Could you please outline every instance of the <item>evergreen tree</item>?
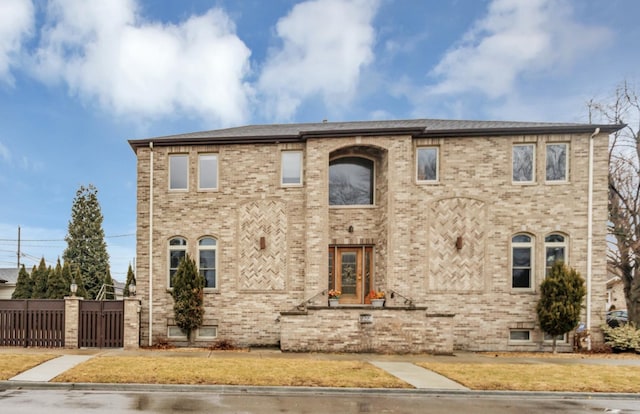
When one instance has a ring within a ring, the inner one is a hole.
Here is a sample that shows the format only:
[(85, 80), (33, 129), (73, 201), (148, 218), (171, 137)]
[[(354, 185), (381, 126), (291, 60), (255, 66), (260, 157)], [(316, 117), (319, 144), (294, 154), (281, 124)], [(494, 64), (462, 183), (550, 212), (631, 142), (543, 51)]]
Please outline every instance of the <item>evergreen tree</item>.
[(582, 302), (586, 294), (586, 290), (583, 279), (575, 269), (570, 268), (558, 260), (552, 267), (549, 274), (540, 286), (541, 296), (536, 308), (537, 313), (541, 328), (544, 332), (553, 336), (553, 353), (556, 353), (556, 337), (569, 332), (579, 324)]
[(114, 282), (112, 278), (110, 273), (110, 269), (108, 267), (107, 272), (107, 273), (103, 281), (103, 285), (105, 288), (105, 294), (104, 298), (108, 300), (114, 300), (116, 299), (114, 286)]
[(68, 262), (64, 262), (62, 270), (63, 277), (70, 287), (72, 283), (76, 283), (77, 289), (76, 296), (80, 297), (85, 298), (87, 297), (87, 293), (84, 289), (84, 284), (80, 275), (79, 271), (72, 271), (72, 266)]
[(12, 295), (12, 299), (30, 299), (32, 295), (33, 289), (33, 281), (30, 275), (26, 270), (24, 265), (22, 265), (19, 271), (15, 289)]
[(63, 259), (74, 267), (79, 268), (81, 277), (75, 279), (79, 287), (82, 283), (88, 299), (95, 298), (100, 289), (107, 274), (109, 258), (102, 225), (103, 218), (97, 196), (97, 190), (92, 184), (87, 187), (81, 186), (77, 192), (72, 206), (71, 219), (68, 226), (68, 233), (65, 239), (68, 245), (63, 254)]
[(123, 292), (123, 296), (126, 297), (130, 297), (130, 285), (132, 284), (136, 285), (136, 281), (134, 273), (131, 264), (129, 264), (127, 275), (126, 283)]
[(174, 277), (174, 284), (172, 293), (174, 300), (174, 311), (176, 324), (187, 336), (189, 343), (192, 343), (192, 332), (202, 324), (204, 312), (203, 300), (204, 286), (205, 282), (203, 277), (197, 269), (195, 262), (188, 254), (180, 262)]
[(32, 277), (34, 286), (31, 298), (35, 299), (46, 299), (48, 294), (48, 282), (50, 270), (47, 266), (44, 258), (42, 258), (37, 268), (34, 266), (32, 273)]
[(62, 270), (62, 266), (59, 258), (58, 258), (56, 266), (52, 271), (49, 276), (47, 297), (51, 299), (62, 299), (66, 296), (70, 296), (70, 283), (65, 277)]

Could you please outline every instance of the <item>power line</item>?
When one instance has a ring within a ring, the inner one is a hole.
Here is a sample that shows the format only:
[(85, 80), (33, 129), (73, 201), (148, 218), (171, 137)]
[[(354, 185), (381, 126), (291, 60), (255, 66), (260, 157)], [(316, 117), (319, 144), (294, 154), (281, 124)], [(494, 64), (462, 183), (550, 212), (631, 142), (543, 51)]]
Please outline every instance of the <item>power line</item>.
[[(65, 239), (21, 239), (21, 242), (57, 242), (66, 241)], [(133, 233), (130, 233), (126, 234), (122, 234), (116, 235), (104, 236), (105, 239), (114, 238), (119, 238), (135, 236), (137, 234)], [(17, 239), (0, 239), (0, 241), (9, 242), (16, 242), (19, 240)]]

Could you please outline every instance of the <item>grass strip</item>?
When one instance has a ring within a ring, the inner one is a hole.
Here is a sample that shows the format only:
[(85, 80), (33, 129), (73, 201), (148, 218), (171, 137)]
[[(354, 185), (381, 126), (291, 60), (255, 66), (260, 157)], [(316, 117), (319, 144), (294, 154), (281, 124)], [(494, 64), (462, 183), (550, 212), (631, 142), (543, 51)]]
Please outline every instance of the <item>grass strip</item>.
[(36, 366), (57, 356), (56, 355), (44, 354), (3, 354), (0, 355), (0, 380), (7, 380), (20, 373)]
[(640, 368), (629, 366), (615, 366), (572, 364), (521, 364), (501, 363), (497, 364), (439, 363), (426, 362), (416, 364), (422, 367), (436, 372), (475, 390), (549, 391), (584, 392), (640, 393)]
[(364, 362), (354, 361), (289, 360), (278, 358), (235, 358), (213, 359), (182, 357), (163, 358), (153, 357), (117, 357), (106, 356), (94, 358), (75, 367), (54, 379), (55, 382), (168, 384), (248, 385), (263, 386), (355, 387), (364, 388), (411, 388), (409, 385), (378, 368)]

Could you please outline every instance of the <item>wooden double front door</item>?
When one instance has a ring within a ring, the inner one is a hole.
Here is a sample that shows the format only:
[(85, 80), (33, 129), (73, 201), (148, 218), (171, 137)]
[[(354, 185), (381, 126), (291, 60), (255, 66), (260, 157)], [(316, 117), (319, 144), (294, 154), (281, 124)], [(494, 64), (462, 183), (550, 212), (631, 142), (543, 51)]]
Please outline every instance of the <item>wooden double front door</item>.
[(341, 304), (360, 304), (365, 303), (367, 294), (372, 287), (373, 263), (373, 246), (329, 246), (329, 289), (334, 289), (341, 292), (340, 301)]

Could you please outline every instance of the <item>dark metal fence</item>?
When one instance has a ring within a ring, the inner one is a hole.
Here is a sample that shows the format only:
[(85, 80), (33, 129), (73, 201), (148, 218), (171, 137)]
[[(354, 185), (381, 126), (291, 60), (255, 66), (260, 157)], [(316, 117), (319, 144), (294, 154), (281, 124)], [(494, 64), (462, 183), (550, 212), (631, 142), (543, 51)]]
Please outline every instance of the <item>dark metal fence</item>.
[(106, 348), (116, 348), (123, 347), (124, 341), (124, 301), (90, 301), (82, 300), (80, 304), (79, 347)]
[(0, 346), (47, 347), (64, 347), (65, 327), (65, 300), (0, 300)]

